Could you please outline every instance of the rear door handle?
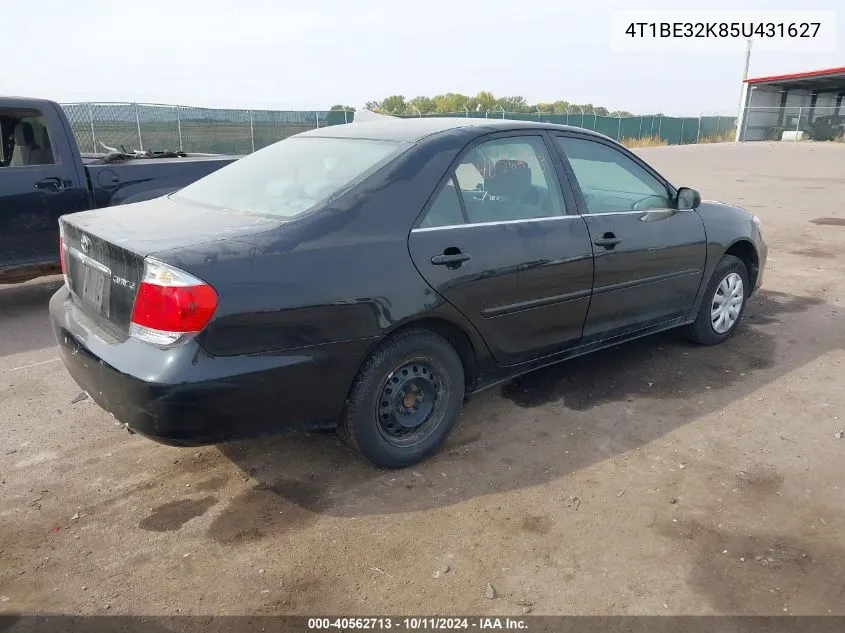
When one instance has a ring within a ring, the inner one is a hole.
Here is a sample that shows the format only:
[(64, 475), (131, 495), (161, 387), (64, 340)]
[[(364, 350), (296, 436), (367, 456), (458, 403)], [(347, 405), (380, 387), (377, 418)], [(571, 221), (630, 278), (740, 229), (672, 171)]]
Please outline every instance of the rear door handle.
[(458, 252), (460, 253), (438, 255), (431, 257), (431, 263), (435, 265), (449, 265), (460, 264), (471, 259), (471, 255)]
[(54, 177), (48, 177), (36, 182), (34, 186), (37, 190), (53, 193), (58, 193), (64, 191), (65, 187), (65, 183), (60, 178)]
[(604, 234), (601, 238), (597, 238), (594, 242), (596, 246), (602, 246), (609, 250), (614, 248), (615, 246), (623, 241), (621, 238), (616, 237), (614, 233), (609, 232)]

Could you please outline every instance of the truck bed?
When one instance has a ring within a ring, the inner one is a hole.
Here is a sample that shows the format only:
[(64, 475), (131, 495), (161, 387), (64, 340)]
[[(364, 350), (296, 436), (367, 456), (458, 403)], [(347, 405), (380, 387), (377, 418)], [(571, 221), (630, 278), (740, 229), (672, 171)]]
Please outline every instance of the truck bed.
[(236, 160), (236, 156), (204, 155), (187, 155), (183, 157), (167, 158), (131, 158), (123, 161), (101, 164), (104, 154), (83, 154), (82, 160), (87, 172), (95, 208), (132, 203), (168, 194)]

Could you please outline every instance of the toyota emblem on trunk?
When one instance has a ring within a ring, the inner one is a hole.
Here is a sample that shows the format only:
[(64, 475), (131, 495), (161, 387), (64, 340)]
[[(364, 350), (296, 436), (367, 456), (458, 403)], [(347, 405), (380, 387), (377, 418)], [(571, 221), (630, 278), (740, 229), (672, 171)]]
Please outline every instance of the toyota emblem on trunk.
[(81, 238), (81, 243), (80, 241), (81, 248), (84, 253), (88, 253), (91, 244), (91, 240), (90, 239), (87, 235), (83, 235)]

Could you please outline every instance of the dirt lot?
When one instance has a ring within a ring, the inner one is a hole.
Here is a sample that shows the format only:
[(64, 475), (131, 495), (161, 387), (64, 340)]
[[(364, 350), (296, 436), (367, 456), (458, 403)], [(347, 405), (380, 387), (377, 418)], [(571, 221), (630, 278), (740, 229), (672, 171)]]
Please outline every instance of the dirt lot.
[[(741, 332), (724, 347), (693, 347), (671, 332), (526, 376), (472, 402), (443, 454), (417, 467), (397, 472), (376, 471), (326, 433), (195, 449), (175, 449), (127, 434), (90, 401), (73, 402), (79, 391), (58, 362), (45, 307), (59, 280), (0, 288), (0, 611), (135, 614), (520, 614), (529, 602), (536, 614), (845, 613), (845, 515), (843, 470), (845, 441), (834, 436), (845, 427), (845, 366), (843, 312), (845, 293), (845, 145), (777, 144), (659, 147), (640, 152), (677, 184), (696, 186), (706, 198), (734, 201), (761, 216), (771, 253), (762, 291), (750, 302)], [(484, 597), (488, 582), (495, 588), (495, 599)]]

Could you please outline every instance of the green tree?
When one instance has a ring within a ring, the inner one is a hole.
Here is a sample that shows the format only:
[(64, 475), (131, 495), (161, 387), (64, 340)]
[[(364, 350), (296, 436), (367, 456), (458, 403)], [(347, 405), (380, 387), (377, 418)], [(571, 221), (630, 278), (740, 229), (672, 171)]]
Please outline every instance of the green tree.
[(385, 98), (380, 104), (380, 108), (384, 113), (398, 115), (407, 113), (407, 104), (403, 95), (393, 95)]
[(507, 112), (512, 112), (516, 113), (536, 111), (536, 107), (530, 107), (523, 96), (513, 96), (498, 99), (496, 105), (496, 109), (500, 108)]
[[(629, 112), (622, 110), (611, 112), (605, 107), (591, 104), (573, 104), (564, 100), (531, 104), (522, 96), (511, 96), (498, 98), (490, 91), (480, 91), (474, 96), (468, 96), (463, 94), (450, 92), (436, 95), (432, 97), (418, 96), (406, 101), (403, 95), (388, 96), (380, 101), (368, 101), (365, 107), (376, 112), (398, 115), (411, 115), (436, 113), (441, 114), (463, 114), (467, 111), (496, 112), (500, 114), (502, 109), (507, 113), (529, 113), (578, 114), (602, 116), (635, 116)], [(334, 106), (339, 110), (345, 106)]]
[(497, 101), (493, 93), (486, 91), (480, 91), (475, 98), (476, 104), (480, 111), (488, 112), (488, 111), (496, 109)]
[(411, 99), (407, 103), (409, 114), (428, 114), (436, 111), (436, 104), (433, 98), (423, 96), (418, 96)]
[(436, 112), (441, 113), (452, 113), (465, 112), (465, 107), (468, 109), (474, 109), (476, 104), (473, 104), (473, 108), (469, 108), (469, 99), (466, 95), (455, 93), (437, 94), (433, 98), (436, 108)]
[(330, 111), (345, 111), (354, 112), (355, 108), (354, 107), (337, 104), (338, 105), (333, 105), (330, 109)]

